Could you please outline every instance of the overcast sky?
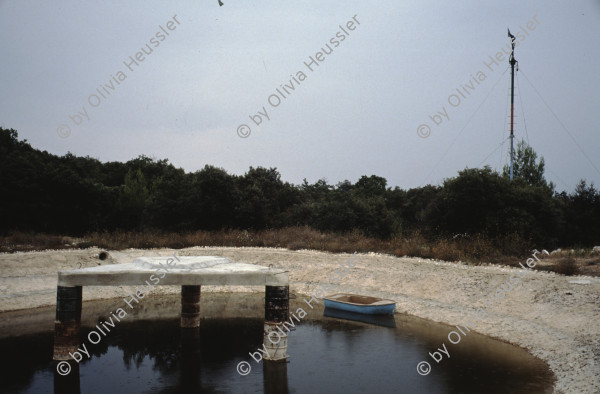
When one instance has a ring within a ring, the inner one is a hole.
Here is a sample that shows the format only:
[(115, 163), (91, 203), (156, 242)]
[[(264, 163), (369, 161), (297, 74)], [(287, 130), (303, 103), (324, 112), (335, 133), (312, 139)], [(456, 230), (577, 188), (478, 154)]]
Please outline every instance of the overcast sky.
[[(225, 0), (221, 8), (216, 1), (24, 1), (0, 0), (0, 127), (16, 129), (33, 147), (60, 155), (70, 152), (107, 161), (126, 161), (143, 154), (158, 159), (167, 158), (176, 166), (192, 172), (210, 164), (241, 175), (251, 166), (277, 167), (284, 180), (297, 184), (322, 178), (332, 184), (373, 174), (385, 177), (389, 185), (407, 188), (439, 183), (465, 168), (487, 165), (500, 170), (508, 158), (510, 68), (507, 55), (495, 65), (490, 59), (508, 45), (507, 27), (517, 38), (516, 58), (520, 64), (516, 79), (516, 141), (524, 137), (546, 161), (546, 176), (561, 190), (571, 190), (582, 177), (600, 186), (600, 109), (600, 2), (596, 0), (554, 1), (364, 1), (358, 2)], [(133, 62), (143, 47), (149, 54)]]

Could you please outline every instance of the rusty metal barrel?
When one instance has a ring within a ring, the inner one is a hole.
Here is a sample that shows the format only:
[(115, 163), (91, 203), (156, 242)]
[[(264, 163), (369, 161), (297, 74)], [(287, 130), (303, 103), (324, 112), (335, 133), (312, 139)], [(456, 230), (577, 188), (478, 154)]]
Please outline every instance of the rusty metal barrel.
[(70, 353), (74, 353), (77, 349), (79, 345), (79, 339), (81, 320), (82, 296), (82, 286), (69, 287), (57, 286), (57, 293), (56, 316), (54, 335), (54, 339), (53, 360), (70, 360)]
[(197, 285), (183, 285), (181, 288), (181, 313), (180, 328), (196, 328), (200, 326), (200, 308), (201, 286)]
[(281, 323), (265, 322), (264, 327), (263, 345), (266, 353), (263, 357), (265, 361), (284, 361), (288, 358), (287, 351), (287, 341), (288, 337), (286, 332), (281, 328)]
[(289, 315), (289, 286), (266, 286), (265, 293), (265, 321), (270, 322), (282, 322), (288, 319)]
[(287, 358), (287, 334), (281, 328), (281, 323), (289, 319), (289, 286), (265, 286), (265, 316), (263, 342), (263, 346), (267, 353), (263, 357), (265, 361), (285, 362)]

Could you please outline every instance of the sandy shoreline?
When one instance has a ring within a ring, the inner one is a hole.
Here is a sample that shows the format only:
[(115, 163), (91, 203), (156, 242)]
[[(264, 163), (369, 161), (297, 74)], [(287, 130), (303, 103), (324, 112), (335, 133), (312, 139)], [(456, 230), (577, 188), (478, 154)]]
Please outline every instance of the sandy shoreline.
[[(469, 327), (474, 331), (526, 348), (534, 355), (547, 362), (557, 378), (555, 392), (574, 393), (600, 393), (600, 279), (580, 276), (567, 277), (550, 273), (495, 266), (472, 266), (414, 258), (400, 258), (376, 254), (359, 254), (356, 264), (333, 291), (362, 293), (392, 299), (397, 302), (397, 313), (404, 313), (451, 325), (463, 325), (470, 320)], [(98, 259), (99, 248), (82, 250), (69, 250), (0, 254), (0, 313), (55, 304), (57, 276), (59, 270), (127, 262), (138, 256), (160, 256), (172, 254), (174, 250), (130, 250), (110, 252), (112, 258), (104, 261)], [(284, 268), (289, 271), (291, 292), (311, 294), (327, 283), (329, 276), (351, 255), (345, 254), (338, 255), (316, 251), (257, 248), (188, 248), (177, 251), (178, 255), (222, 255), (236, 261)], [(120, 287), (84, 287), (84, 300), (122, 298), (134, 288)], [(207, 287), (202, 291), (265, 291), (254, 287), (216, 287)], [(165, 286), (154, 289), (153, 294), (179, 293), (179, 287)], [(506, 291), (488, 305), (484, 299), (503, 285)], [(508, 287), (512, 275), (521, 277), (518, 284)], [(472, 318), (479, 307), (485, 312), (480, 319)], [(447, 338), (440, 338), (440, 343), (450, 344)], [(10, 325), (10, 321), (2, 321), (3, 326)]]

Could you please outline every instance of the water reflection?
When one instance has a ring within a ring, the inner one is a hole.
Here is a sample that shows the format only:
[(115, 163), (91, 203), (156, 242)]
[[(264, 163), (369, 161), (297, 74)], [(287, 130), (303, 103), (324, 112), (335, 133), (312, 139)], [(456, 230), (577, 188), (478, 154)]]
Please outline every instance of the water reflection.
[(79, 364), (73, 360), (68, 362), (70, 372), (67, 375), (59, 373), (56, 367), (59, 363), (57, 362), (53, 362), (54, 372), (54, 393), (71, 394), (81, 394), (80, 385), (80, 375)]
[(288, 364), (287, 362), (277, 362), (273, 363), (263, 363), (263, 378), (264, 392), (267, 394), (285, 394), (289, 393), (287, 372)]
[[(202, 319), (200, 329), (180, 329), (176, 311), (167, 319), (123, 321), (95, 346), (85, 340), (96, 321), (90, 320), (82, 329), (82, 336), (92, 357), (73, 364), (71, 373), (66, 376), (57, 375), (52, 357), (52, 331), (0, 339), (0, 347), (3, 355), (11, 354), (11, 358), (0, 374), (6, 392), (49, 393), (128, 392), (168, 393), (255, 392), (259, 393), (320, 392), (409, 392), (447, 393), (494, 392), (535, 393), (552, 392), (552, 375), (544, 364), (512, 346), (470, 333), (460, 344), (450, 349), (451, 358), (436, 366), (428, 377), (416, 374), (415, 365), (439, 344), (448, 331), (447, 327), (399, 315), (393, 317), (395, 328), (389, 327), (390, 321), (383, 322), (384, 326), (345, 320), (348, 316), (322, 316), (323, 310), (315, 310), (290, 334), (288, 352), (291, 356), (288, 363), (256, 363), (248, 354), (262, 347), (263, 321), (260, 312), (261, 299), (251, 306), (242, 297), (239, 311), (256, 309), (259, 316), (238, 318), (222, 317)], [(240, 376), (235, 367), (241, 361), (248, 361), (253, 369), (248, 376)]]
[(395, 319), (393, 315), (375, 315), (361, 314), (353, 312), (346, 311), (328, 308), (325, 308), (323, 315), (327, 317), (331, 317), (339, 319), (361, 322), (385, 327), (396, 328), (396, 324)]

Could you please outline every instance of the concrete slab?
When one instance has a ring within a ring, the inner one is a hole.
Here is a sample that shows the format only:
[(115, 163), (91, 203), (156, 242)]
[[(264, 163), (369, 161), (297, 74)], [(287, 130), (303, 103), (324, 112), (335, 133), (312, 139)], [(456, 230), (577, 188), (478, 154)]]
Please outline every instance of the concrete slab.
[(285, 286), (289, 284), (287, 271), (252, 264), (231, 262), (228, 258), (211, 256), (175, 256), (173, 257), (144, 257), (134, 259), (132, 263), (109, 265), (74, 270), (62, 271), (58, 272), (58, 286), (102, 286), (141, 285), (147, 283), (154, 285), (232, 285)]

